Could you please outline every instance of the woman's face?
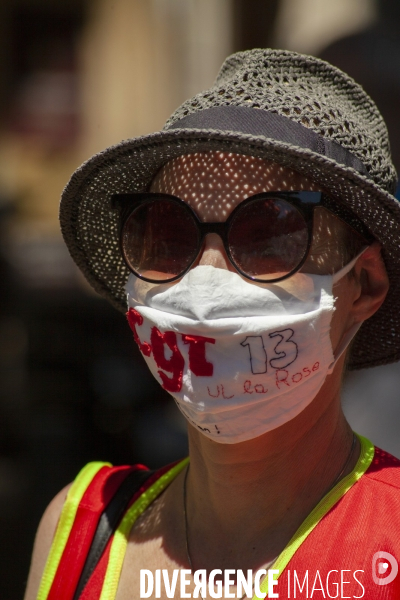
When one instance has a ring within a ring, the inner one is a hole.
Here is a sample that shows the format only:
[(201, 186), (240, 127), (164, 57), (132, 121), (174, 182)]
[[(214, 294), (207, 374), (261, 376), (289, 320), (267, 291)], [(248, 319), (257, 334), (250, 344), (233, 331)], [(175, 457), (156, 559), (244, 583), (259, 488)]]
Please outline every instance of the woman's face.
[[(185, 201), (194, 209), (200, 220), (207, 222), (225, 221), (237, 205), (250, 196), (261, 192), (294, 190), (321, 191), (321, 188), (305, 176), (290, 169), (260, 158), (223, 152), (211, 151), (181, 156), (172, 160), (161, 169), (153, 181), (150, 190), (174, 195)], [(312, 246), (308, 257), (301, 270), (306, 273), (319, 274), (333, 273), (340, 269), (347, 261), (344, 243), (347, 225), (327, 210), (321, 207), (315, 210)], [(208, 234), (203, 248), (196, 264), (209, 265), (235, 271), (226, 254), (220, 237), (216, 233)]]

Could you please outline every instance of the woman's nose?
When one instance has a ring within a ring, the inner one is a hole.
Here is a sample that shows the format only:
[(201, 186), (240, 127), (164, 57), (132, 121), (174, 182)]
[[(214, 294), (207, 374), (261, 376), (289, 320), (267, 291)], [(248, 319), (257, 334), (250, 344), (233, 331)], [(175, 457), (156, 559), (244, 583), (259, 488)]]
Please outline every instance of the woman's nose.
[(199, 256), (200, 256), (197, 264), (202, 265), (210, 265), (217, 268), (233, 271), (235, 270), (231, 264), (226, 253), (221, 237), (215, 233), (208, 233), (205, 238), (204, 244)]

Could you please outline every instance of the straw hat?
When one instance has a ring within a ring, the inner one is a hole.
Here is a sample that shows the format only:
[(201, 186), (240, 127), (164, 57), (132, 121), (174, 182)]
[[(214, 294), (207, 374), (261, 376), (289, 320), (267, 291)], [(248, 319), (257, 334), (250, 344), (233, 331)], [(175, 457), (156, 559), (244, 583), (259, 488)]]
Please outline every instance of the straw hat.
[(355, 369), (392, 362), (400, 358), (400, 205), (393, 195), (398, 177), (391, 161), (387, 128), (375, 104), (359, 85), (338, 69), (319, 59), (287, 51), (257, 49), (235, 54), (225, 60), (214, 86), (188, 100), (170, 117), (162, 131), (119, 143), (92, 157), (73, 174), (62, 195), (60, 214), (62, 232), (71, 255), (94, 289), (125, 313), (126, 303), (124, 287), (129, 273), (120, 253), (118, 234), (118, 214), (111, 208), (110, 199), (111, 194), (146, 190), (158, 170), (169, 160), (179, 155), (210, 150), (219, 150), (269, 159), (309, 176), (329, 192), (332, 197), (347, 205), (360, 218), (383, 247), (383, 254), (391, 284), (387, 298), (377, 313), (363, 324), (352, 346), (349, 367)]

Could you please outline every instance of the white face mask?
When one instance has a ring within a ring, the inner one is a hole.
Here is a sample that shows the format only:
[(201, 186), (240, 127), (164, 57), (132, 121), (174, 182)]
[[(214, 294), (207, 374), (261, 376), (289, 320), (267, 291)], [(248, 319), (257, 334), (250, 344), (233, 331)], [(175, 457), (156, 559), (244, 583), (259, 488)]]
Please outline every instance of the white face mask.
[(358, 325), (346, 334), (334, 357), (330, 337), (330, 324), (334, 309), (333, 284), (346, 274), (356, 262), (357, 257), (332, 277), (298, 273), (283, 282), (260, 286), (249, 283), (236, 273), (210, 266), (198, 266), (191, 270), (176, 284), (149, 285), (131, 274), (127, 283), (128, 319), (140, 348), (153, 375), (174, 398), (183, 415), (206, 436), (220, 443), (237, 443), (257, 437), (293, 419), (314, 399), (341, 354), (357, 331)]

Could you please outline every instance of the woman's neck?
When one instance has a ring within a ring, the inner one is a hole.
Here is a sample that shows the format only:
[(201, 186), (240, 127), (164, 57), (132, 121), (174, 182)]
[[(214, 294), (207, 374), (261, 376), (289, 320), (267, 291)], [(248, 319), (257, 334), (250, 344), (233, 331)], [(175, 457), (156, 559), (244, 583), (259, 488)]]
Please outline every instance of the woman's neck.
[[(341, 409), (339, 396), (340, 382), (329, 387), (326, 382), (314, 401), (295, 419), (275, 430), (249, 441), (230, 445), (213, 442), (191, 427), (189, 436), (191, 461), (187, 484), (187, 507), (191, 553), (195, 568), (255, 568), (275, 558), (283, 549), (302, 522), (335, 481), (346, 463), (352, 446), (352, 433)], [(353, 468), (359, 452), (353, 450), (352, 460), (347, 464), (346, 473)]]

